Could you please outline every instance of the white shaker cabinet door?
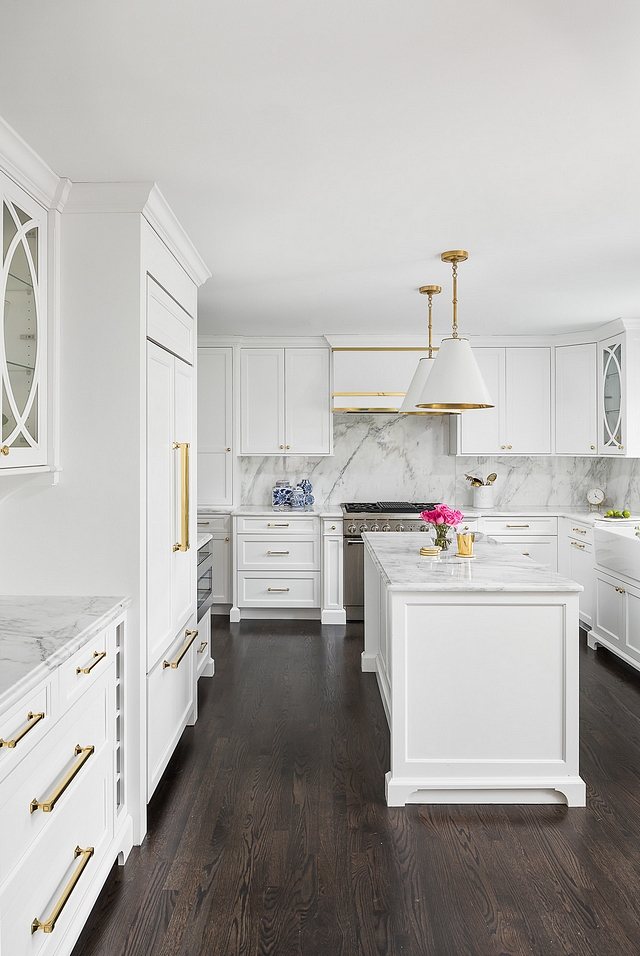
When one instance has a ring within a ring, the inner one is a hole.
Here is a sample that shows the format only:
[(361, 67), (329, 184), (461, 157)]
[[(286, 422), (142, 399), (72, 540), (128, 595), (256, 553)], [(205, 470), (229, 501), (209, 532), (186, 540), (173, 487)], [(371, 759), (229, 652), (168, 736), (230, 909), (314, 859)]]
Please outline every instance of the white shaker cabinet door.
[(502, 439), (504, 430), (505, 350), (501, 348), (475, 348), (473, 352), (495, 407), (488, 409), (477, 409), (466, 411), (460, 416), (461, 438), (461, 454), (468, 455), (499, 454), (505, 444)]
[(330, 394), (330, 350), (318, 348), (286, 348), (285, 353), (286, 438), (285, 445), (289, 454), (330, 455), (332, 434)]
[(232, 366), (233, 350), (229, 348), (203, 348), (198, 348), (198, 505), (214, 506), (229, 505), (233, 503), (232, 401)]
[(197, 519), (195, 485), (196, 462), (192, 457), (194, 443), (195, 399), (194, 388), (195, 380), (193, 367), (176, 358), (174, 365), (174, 414), (172, 446), (186, 444), (188, 472), (184, 475), (182, 447), (173, 447), (173, 465), (175, 478), (174, 519), (174, 542), (172, 552), (173, 561), (171, 578), (174, 631), (182, 626), (195, 611), (196, 593), (196, 563)]
[(580, 344), (555, 348), (555, 396), (556, 454), (578, 455), (595, 455), (597, 451), (597, 348), (595, 343)]
[(265, 454), (281, 454), (286, 451), (284, 413), (285, 384), (284, 367), (284, 349), (258, 348), (241, 350), (241, 455)]
[(505, 401), (507, 450), (512, 454), (530, 455), (551, 454), (551, 348), (506, 348)]

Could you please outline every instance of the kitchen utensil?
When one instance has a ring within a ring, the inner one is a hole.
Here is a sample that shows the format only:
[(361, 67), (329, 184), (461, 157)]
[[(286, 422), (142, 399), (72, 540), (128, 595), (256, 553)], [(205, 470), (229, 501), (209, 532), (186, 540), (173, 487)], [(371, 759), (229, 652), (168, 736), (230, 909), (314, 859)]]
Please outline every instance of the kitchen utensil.
[(491, 473), (491, 474), (487, 476), (485, 484), (487, 485), (491, 485), (498, 478), (497, 473)]
[(466, 473), (465, 476), (471, 483), (473, 487), (478, 487), (484, 485), (481, 479), (472, 476)]

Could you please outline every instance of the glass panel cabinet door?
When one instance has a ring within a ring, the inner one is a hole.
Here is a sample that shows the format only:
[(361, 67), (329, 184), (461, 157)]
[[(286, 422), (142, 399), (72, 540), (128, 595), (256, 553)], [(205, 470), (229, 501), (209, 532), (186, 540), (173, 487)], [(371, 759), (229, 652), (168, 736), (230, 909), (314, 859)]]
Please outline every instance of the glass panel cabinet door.
[(602, 347), (601, 359), (602, 363), (602, 416), (601, 429), (602, 451), (606, 453), (620, 453), (624, 451), (624, 424), (622, 416), (622, 353), (623, 345), (621, 341), (605, 343)]
[(46, 351), (44, 310), (46, 301), (45, 278), (46, 259), (44, 246), (46, 241), (45, 210), (4, 177), (0, 177), (0, 190), (2, 194), (2, 262), (1, 279), (3, 295), (2, 328), (0, 338), (0, 468), (9, 469), (46, 464)]

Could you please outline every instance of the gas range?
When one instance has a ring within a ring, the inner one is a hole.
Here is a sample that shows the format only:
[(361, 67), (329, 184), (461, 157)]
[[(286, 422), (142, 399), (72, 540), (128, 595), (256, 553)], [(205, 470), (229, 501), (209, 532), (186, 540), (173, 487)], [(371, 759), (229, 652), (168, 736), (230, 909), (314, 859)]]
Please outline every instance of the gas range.
[(342, 504), (342, 510), (345, 518), (344, 527), (344, 538), (358, 539), (363, 532), (379, 532), (427, 531), (428, 527), (419, 517), (422, 511), (431, 510), (436, 506), (432, 502), (382, 501), (380, 502), (352, 502)]

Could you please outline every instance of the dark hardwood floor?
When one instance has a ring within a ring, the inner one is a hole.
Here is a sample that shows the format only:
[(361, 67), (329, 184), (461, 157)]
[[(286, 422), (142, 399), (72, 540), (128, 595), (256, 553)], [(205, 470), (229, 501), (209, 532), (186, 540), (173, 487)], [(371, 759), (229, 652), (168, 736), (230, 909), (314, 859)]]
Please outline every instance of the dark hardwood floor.
[(150, 805), (148, 837), (123, 868), (114, 867), (72, 956), (402, 956), (639, 956), (640, 947), (640, 674), (604, 651), (581, 646), (581, 772), (589, 790), (586, 810), (557, 806), (416, 806), (390, 810), (384, 803), (383, 778), (388, 763), (388, 733), (374, 675), (360, 673), (361, 625), (325, 629), (315, 622), (247, 622), (231, 626), (219, 618), (212, 636), (217, 675), (200, 681), (200, 717), (195, 727), (187, 729)]

